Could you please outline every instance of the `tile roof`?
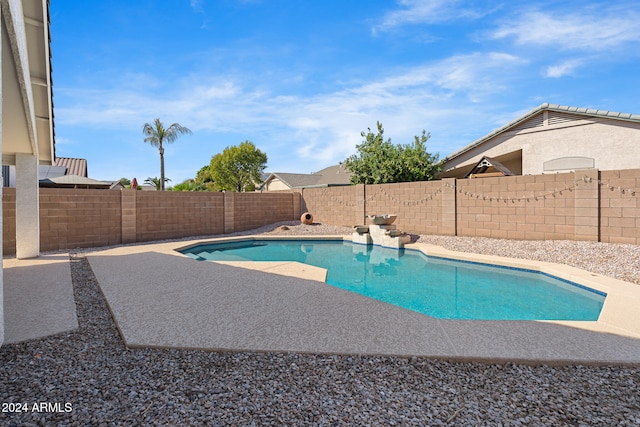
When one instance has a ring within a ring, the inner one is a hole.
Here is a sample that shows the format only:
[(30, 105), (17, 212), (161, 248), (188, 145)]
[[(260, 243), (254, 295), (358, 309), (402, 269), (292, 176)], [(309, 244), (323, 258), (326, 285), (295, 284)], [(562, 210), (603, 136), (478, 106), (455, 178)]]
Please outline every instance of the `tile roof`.
[(88, 177), (87, 163), (86, 159), (77, 158), (57, 157), (55, 161), (55, 166), (63, 166), (67, 168), (65, 175), (75, 175), (83, 177)]
[(501, 127), (444, 158), (442, 162), (446, 162), (470, 150), (501, 133), (502, 133), (512, 128), (545, 110), (591, 117), (605, 118), (619, 120), (635, 122), (640, 123), (640, 114), (633, 114), (616, 112), (604, 110), (577, 107), (565, 106), (555, 104), (544, 103), (539, 106)]

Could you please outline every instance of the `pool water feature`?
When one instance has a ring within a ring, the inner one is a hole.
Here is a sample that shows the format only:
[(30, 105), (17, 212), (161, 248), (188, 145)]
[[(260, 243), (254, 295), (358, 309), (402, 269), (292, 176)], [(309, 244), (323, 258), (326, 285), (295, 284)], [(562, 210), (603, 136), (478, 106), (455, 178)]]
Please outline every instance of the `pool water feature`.
[(437, 318), (448, 319), (498, 320), (564, 320), (597, 321), (607, 294), (544, 273), (522, 269), (432, 257), (416, 250), (362, 245), (344, 241), (310, 240), (247, 240), (242, 241), (197, 245), (179, 251), (195, 260), (222, 261), (295, 261), (327, 269), (327, 284)]

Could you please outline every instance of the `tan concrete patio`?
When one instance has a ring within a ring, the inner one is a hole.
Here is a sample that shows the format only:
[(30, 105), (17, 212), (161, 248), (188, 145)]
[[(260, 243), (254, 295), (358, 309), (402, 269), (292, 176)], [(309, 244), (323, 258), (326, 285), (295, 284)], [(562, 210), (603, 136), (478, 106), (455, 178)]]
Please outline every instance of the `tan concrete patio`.
[(5, 343), (14, 343), (76, 329), (78, 325), (73, 289), (71, 279), (68, 254), (48, 254), (36, 258), (23, 260), (13, 259), (3, 259), (4, 275), (4, 291)]

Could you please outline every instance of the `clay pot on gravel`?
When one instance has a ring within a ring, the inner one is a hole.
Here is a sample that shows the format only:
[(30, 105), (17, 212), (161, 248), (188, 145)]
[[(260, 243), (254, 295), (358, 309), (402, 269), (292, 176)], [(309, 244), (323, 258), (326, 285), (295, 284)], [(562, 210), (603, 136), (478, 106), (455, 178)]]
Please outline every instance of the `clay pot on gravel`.
[(313, 216), (308, 212), (306, 212), (302, 214), (301, 219), (300, 219), (302, 224), (311, 225), (313, 222)]

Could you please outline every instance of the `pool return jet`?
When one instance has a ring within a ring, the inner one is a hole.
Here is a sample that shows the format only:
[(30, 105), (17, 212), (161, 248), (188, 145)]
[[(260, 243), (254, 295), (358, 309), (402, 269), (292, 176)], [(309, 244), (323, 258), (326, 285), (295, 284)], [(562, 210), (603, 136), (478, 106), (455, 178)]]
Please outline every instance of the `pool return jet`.
[(411, 242), (411, 236), (398, 230), (396, 225), (392, 223), (397, 219), (397, 215), (386, 214), (380, 215), (367, 215), (371, 223), (369, 226), (363, 225), (357, 225), (353, 227), (354, 231), (352, 235), (352, 242), (361, 244), (370, 245), (374, 244), (386, 247), (397, 248), (403, 248), (405, 244)]

